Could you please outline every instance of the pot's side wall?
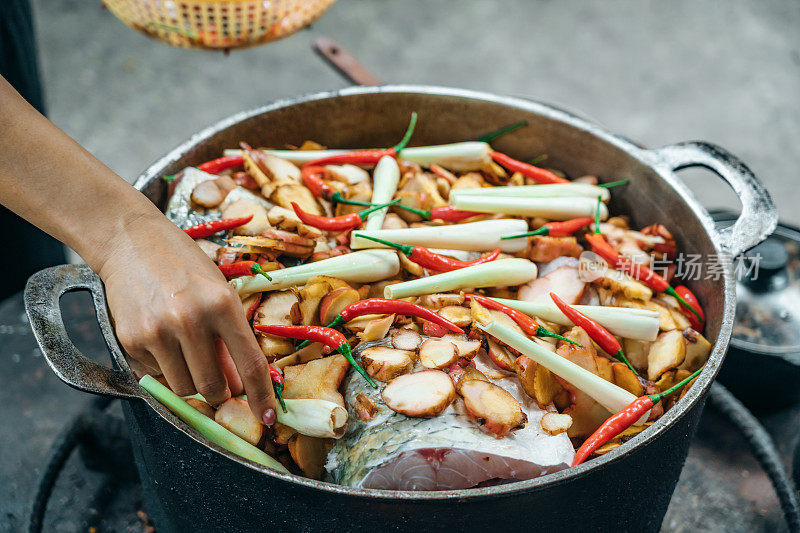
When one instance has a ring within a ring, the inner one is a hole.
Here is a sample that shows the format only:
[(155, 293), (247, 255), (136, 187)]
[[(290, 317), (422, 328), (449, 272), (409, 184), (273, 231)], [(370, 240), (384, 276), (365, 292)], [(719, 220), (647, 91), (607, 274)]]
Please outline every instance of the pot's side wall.
[(494, 529), (501, 525), (504, 531), (530, 531), (533, 524), (540, 531), (658, 531), (677, 481), (702, 409), (699, 403), (659, 439), (641, 445), (618, 460), (579, 478), (526, 491), (462, 502), (451, 500), (427, 501), (372, 499), (324, 491), (275, 480), (200, 446), (166, 422), (142, 402), (123, 402), (146, 499), (146, 506), (159, 532), (243, 531), (280, 529), (290, 531), (349, 531), (477, 531)]

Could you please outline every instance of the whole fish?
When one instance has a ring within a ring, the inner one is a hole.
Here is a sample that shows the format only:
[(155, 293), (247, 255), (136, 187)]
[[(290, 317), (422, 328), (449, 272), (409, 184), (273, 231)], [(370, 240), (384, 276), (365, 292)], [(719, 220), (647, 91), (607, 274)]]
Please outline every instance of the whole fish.
[[(481, 428), (475, 418), (466, 411), (463, 400), (459, 397), (441, 415), (429, 418), (411, 418), (391, 410), (381, 399), (382, 384), (376, 389), (371, 388), (363, 378), (351, 372), (344, 384), (344, 398), (350, 414), (346, 434), (336, 441), (327, 459), (328, 480), (345, 486), (395, 490), (439, 490), (462, 489), (534, 478), (566, 468), (572, 463), (574, 449), (566, 433), (550, 436), (541, 429), (540, 421), (545, 412), (522, 389), (516, 377), (509, 373), (489, 372), (487, 377), (510, 393), (521, 403), (528, 420), (524, 428), (513, 431), (503, 438), (496, 438)], [(371, 419), (363, 422), (353, 408), (358, 394), (364, 394), (376, 404), (377, 411)], [(475, 362), (478, 369), (490, 369), (488, 359), (482, 349)], [(364, 348), (384, 343), (379, 341), (375, 343), (363, 343), (353, 351), (358, 355)]]

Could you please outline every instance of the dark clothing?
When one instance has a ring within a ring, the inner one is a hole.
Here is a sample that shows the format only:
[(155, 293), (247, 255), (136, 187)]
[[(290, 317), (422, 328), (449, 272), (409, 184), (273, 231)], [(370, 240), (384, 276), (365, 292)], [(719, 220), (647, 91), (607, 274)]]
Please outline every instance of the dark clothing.
[(0, 5), (0, 74), (33, 106), (41, 113), (45, 114), (44, 101), (39, 75), (32, 14), (28, 0), (1, 0)]
[[(3, 275), (0, 285), (0, 301), (22, 289), (28, 277), (36, 271), (46, 267), (66, 262), (63, 245), (6, 209), (0, 205), (0, 271)], [(0, 0), (0, 74), (36, 109), (44, 114), (44, 100), (38, 73), (37, 56), (34, 38), (32, 14), (28, 0)]]

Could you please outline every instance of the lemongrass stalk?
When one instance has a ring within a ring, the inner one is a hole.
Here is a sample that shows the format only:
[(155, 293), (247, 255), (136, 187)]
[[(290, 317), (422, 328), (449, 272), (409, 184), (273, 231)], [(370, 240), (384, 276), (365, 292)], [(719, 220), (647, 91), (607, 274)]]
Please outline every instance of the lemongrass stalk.
[(567, 184), (553, 184), (510, 186), (487, 187), (471, 189), (457, 189), (450, 192), (451, 201), (461, 196), (540, 198), (573, 197), (578, 196), (596, 199), (599, 195), (605, 203), (611, 198), (608, 190), (594, 185), (583, 183), (569, 183)]
[[(428, 167), (433, 163), (453, 171), (463, 172), (480, 170), (486, 168), (491, 162), (490, 152), (491, 148), (488, 143), (477, 141), (464, 142), (441, 145), (403, 148), (398, 156), (404, 160)], [(356, 150), (332, 149), (334, 150), (264, 150), (264, 152), (283, 158), (297, 165), (303, 165), (315, 160)], [(237, 149), (224, 149), (224, 155), (241, 155), (242, 151)]]
[(458, 250), (438, 248), (429, 248), (432, 252), (450, 257), (463, 261), (472, 261), (480, 258), (481, 252)]
[[(352, 150), (339, 149), (321, 150), (272, 150), (268, 149), (263, 152), (276, 156), (301, 166), (315, 160), (345, 153), (351, 152)], [(225, 149), (223, 153), (226, 156), (242, 155), (242, 150), (236, 149)]]
[[(385, 156), (380, 159), (375, 168), (373, 174), (373, 191), (371, 203), (375, 205), (379, 205), (387, 203), (391, 201), (397, 189), (400, 177), (400, 170), (397, 162), (393, 157)], [(365, 230), (381, 230), (384, 220), (389, 208), (385, 207), (369, 214), (365, 224)]]
[[(277, 410), (277, 421), (294, 429), (299, 433), (307, 436), (323, 438), (341, 438), (345, 432), (348, 415), (346, 410), (334, 402), (320, 399), (284, 399), (287, 411)], [(247, 399), (247, 395), (242, 395), (242, 399)]]
[(521, 285), (530, 281), (537, 277), (538, 270), (535, 264), (527, 259), (515, 258), (508, 258), (471, 266), (452, 271), (386, 286), (383, 293), (386, 298), (395, 299), (467, 288), (473, 288)]
[[(550, 350), (546, 349), (529, 338), (499, 323), (493, 321), (488, 324), (477, 324), (478, 328), (532, 359), (585, 393), (611, 412), (616, 413), (627, 407), (630, 403), (638, 398), (633, 394), (574, 363)], [(636, 423), (643, 423), (646, 419), (645, 416)]]
[[(296, 430), (301, 434), (313, 437), (328, 438), (340, 438), (345, 432), (348, 415), (346, 410), (334, 402), (320, 399), (283, 399), (286, 407), (286, 413), (281, 409), (277, 410), (277, 421)], [(195, 399), (209, 403), (200, 393), (185, 397), (182, 399)], [(247, 400), (247, 394), (242, 394), (240, 398)]]
[(491, 148), (486, 142), (470, 141), (442, 145), (404, 148), (398, 156), (404, 160), (415, 163), (425, 167), (435, 164), (452, 171), (463, 172), (480, 170), (489, 166), (491, 162), (490, 152)]
[(245, 297), (256, 292), (280, 290), (298, 285), (303, 285), (311, 278), (318, 275), (328, 275), (348, 282), (361, 283), (369, 283), (390, 278), (398, 274), (399, 270), (399, 262), (396, 252), (387, 250), (364, 250), (314, 262), (269, 272), (272, 282), (261, 276), (245, 276), (231, 280), (230, 284), (236, 289), (240, 296)]
[[(624, 338), (648, 341), (654, 341), (659, 333), (660, 319), (660, 314), (656, 311), (641, 309), (618, 307), (582, 305), (572, 305), (575, 309), (594, 320), (614, 334)], [(567, 326), (573, 324), (549, 298), (531, 302), (500, 298), (491, 298), (494, 300), (531, 316), (535, 316), (554, 323)]]
[[(597, 198), (584, 197), (580, 196), (568, 197), (535, 198), (517, 197), (500, 197), (469, 195), (459, 195), (454, 198), (453, 203), (456, 209), (486, 213), (499, 213), (511, 215), (530, 217), (541, 217), (551, 220), (566, 220), (579, 217), (594, 216), (597, 208)], [(601, 204), (601, 218), (605, 219), (609, 216), (605, 204)]]
[(145, 375), (139, 382), (140, 386), (174, 414), (210, 441), (240, 456), (265, 466), (272, 468), (281, 472), (288, 473), (287, 469), (279, 462), (264, 452), (231, 432), (213, 420), (202, 414), (187, 403), (179, 396), (163, 385), (150, 375)]
[(322, 438), (341, 438), (345, 432), (348, 415), (346, 410), (334, 402), (318, 399), (285, 399), (287, 413), (277, 409), (277, 421), (294, 429), (304, 435)]
[(432, 248), (442, 248), (467, 251), (488, 251), (498, 248), (505, 252), (513, 253), (523, 251), (527, 245), (526, 239), (501, 240), (502, 236), (523, 233), (529, 229), (525, 220), (517, 219), (499, 219), (460, 224), (397, 229), (384, 229), (372, 231), (353, 231), (351, 235), (351, 249), (380, 248), (385, 247), (371, 240), (358, 238), (359, 233), (402, 244)]

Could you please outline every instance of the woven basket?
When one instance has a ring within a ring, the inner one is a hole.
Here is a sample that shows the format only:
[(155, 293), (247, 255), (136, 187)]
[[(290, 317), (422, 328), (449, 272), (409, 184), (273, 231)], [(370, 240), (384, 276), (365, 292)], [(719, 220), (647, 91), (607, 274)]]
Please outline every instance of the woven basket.
[(147, 35), (177, 47), (220, 50), (253, 46), (283, 38), (299, 30), (313, 22), (333, 4), (336, 0), (103, 0), (104, 5), (125, 24)]

